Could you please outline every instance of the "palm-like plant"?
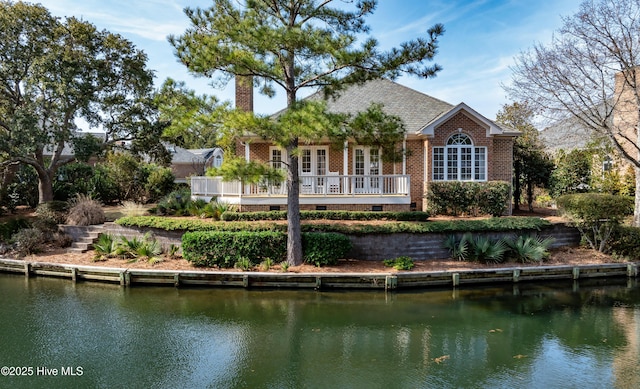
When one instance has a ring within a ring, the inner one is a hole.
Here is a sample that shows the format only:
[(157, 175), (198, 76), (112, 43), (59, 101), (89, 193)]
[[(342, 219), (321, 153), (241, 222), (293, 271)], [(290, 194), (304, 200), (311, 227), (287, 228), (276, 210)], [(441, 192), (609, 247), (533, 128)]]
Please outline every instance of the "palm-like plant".
[(93, 248), (95, 253), (93, 261), (101, 261), (111, 257), (115, 255), (116, 242), (111, 234), (100, 234), (97, 241), (93, 244)]
[(162, 247), (158, 241), (154, 239), (155, 240), (150, 240), (144, 239), (141, 244), (135, 252), (136, 256), (140, 258), (146, 259), (150, 261), (155, 258), (162, 254)]
[(119, 241), (116, 244), (115, 251), (115, 255), (123, 259), (132, 259), (136, 258), (136, 254), (138, 250), (142, 244), (142, 240), (135, 237), (130, 240), (123, 236), (121, 236)]
[(541, 262), (550, 255), (548, 249), (555, 239), (550, 237), (543, 239), (536, 236), (520, 236), (515, 239), (507, 241), (512, 256), (523, 263), (532, 262)]
[(472, 240), (471, 235), (468, 233), (463, 235), (461, 239), (458, 241), (455, 235), (449, 235), (445, 240), (442, 246), (450, 251), (451, 257), (459, 261), (464, 261), (468, 259), (469, 253), (469, 241)]
[(472, 256), (477, 261), (488, 263), (499, 263), (503, 261), (503, 258), (508, 248), (502, 239), (495, 241), (493, 241), (487, 237), (479, 236), (474, 240), (470, 240)]

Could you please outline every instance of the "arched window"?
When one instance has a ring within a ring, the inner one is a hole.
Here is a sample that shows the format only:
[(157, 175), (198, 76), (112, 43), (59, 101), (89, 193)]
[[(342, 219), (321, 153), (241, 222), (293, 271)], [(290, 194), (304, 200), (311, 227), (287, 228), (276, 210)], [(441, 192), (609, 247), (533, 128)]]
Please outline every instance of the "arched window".
[(433, 177), (433, 181), (486, 181), (486, 147), (474, 147), (472, 139), (468, 135), (461, 133), (451, 135), (447, 141), (445, 147), (434, 147), (432, 155)]
[(216, 155), (214, 158), (214, 167), (218, 168), (221, 167), (223, 158), (222, 157), (221, 155)]

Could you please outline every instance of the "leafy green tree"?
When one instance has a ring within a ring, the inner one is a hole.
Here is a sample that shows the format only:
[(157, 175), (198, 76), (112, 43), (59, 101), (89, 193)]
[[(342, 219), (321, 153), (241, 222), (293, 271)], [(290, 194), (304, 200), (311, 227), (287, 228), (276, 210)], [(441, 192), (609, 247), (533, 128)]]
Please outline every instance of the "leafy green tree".
[(533, 112), (526, 104), (516, 103), (509, 105), (504, 105), (497, 115), (496, 121), (511, 127), (521, 132), (520, 136), (516, 138), (514, 146), (514, 209), (519, 210), (523, 185), (527, 195), (527, 203), (530, 211), (533, 211), (534, 187), (544, 187), (548, 186), (551, 174), (555, 166), (548, 154), (544, 151), (544, 147), (539, 138), (539, 133), (532, 123)]
[(208, 148), (217, 146), (219, 139), (219, 128), (225, 113), (228, 108), (228, 103), (221, 104), (214, 96), (196, 95), (195, 91), (188, 89), (184, 83), (167, 78), (154, 98), (160, 112), (160, 120), (167, 122), (168, 126), (163, 130), (162, 138), (181, 147), (189, 149)]
[[(131, 140), (133, 149), (146, 151), (159, 141), (160, 128), (155, 118), (157, 113), (150, 99), (154, 74), (146, 68), (146, 55), (121, 36), (97, 29), (92, 24), (72, 17), (62, 20), (51, 15), (45, 7), (20, 2), (0, 1), (0, 156), (4, 165), (19, 163), (33, 166), (39, 179), (39, 203), (53, 200), (52, 184), (60, 167), (75, 160), (76, 156), (65, 156), (62, 152), (66, 145), (71, 145), (79, 159), (86, 160), (98, 150)], [(79, 133), (76, 122), (82, 118), (90, 127), (104, 132), (104, 137), (91, 139), (85, 138)], [(137, 141), (145, 134), (144, 142)]]
[(556, 170), (552, 173), (551, 180), (551, 193), (552, 197), (557, 197), (566, 194), (585, 192), (589, 191), (591, 182), (592, 152), (586, 149), (575, 149), (568, 152), (561, 150), (556, 158)]
[[(286, 157), (288, 200), (288, 264), (295, 265), (302, 263), (301, 231), (299, 213), (299, 196), (298, 147), (301, 142), (327, 133), (327, 129), (315, 123), (322, 122), (335, 123), (332, 118), (322, 119), (326, 112), (319, 104), (300, 104), (297, 100), (298, 92), (305, 88), (321, 88), (330, 95), (349, 85), (381, 77), (395, 78), (404, 73), (430, 78), (441, 69), (438, 65), (426, 65), (436, 55), (437, 39), (443, 32), (443, 26), (438, 24), (429, 29), (426, 36), (407, 42), (386, 52), (379, 50), (377, 40), (370, 38), (365, 39), (360, 46), (356, 47), (359, 38), (369, 31), (364, 19), (373, 12), (377, 4), (377, 0), (357, 0), (351, 5), (331, 0), (250, 0), (240, 3), (229, 0), (215, 0), (209, 9), (185, 9), (192, 25), (181, 37), (169, 37), (180, 60), (194, 73), (214, 77), (223, 82), (235, 77), (248, 77), (265, 95), (274, 96), (276, 86), (285, 91), (288, 113), (280, 116), (267, 128), (273, 134), (267, 138), (286, 148)], [(339, 132), (332, 126), (332, 133)]]

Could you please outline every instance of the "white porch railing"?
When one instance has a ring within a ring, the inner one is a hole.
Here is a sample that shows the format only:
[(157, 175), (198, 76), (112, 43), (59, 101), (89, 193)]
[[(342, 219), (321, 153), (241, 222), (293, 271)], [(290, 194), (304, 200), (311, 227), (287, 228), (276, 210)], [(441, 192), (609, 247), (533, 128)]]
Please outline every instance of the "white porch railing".
[[(409, 195), (409, 175), (324, 175), (320, 176), (302, 175), (300, 179), (300, 196), (370, 196), (374, 195), (387, 196)], [(242, 185), (239, 181), (224, 182), (221, 177), (191, 177), (191, 194), (195, 197), (232, 197), (255, 196), (265, 197), (274, 196), (283, 196), (287, 194), (286, 181), (275, 185), (253, 184)]]

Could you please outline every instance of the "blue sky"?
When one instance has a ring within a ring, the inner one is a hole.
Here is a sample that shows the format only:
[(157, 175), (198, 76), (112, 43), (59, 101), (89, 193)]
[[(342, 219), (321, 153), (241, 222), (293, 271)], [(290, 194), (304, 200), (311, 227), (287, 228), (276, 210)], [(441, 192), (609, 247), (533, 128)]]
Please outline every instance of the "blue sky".
[[(509, 82), (515, 56), (538, 42), (546, 43), (562, 23), (561, 16), (568, 16), (578, 11), (580, 0), (482, 0), (474, 1), (452, 0), (379, 0), (377, 10), (368, 20), (371, 27), (370, 35), (378, 40), (383, 49), (396, 46), (402, 42), (425, 34), (428, 28), (437, 23), (444, 24), (446, 32), (440, 39), (439, 50), (434, 60), (444, 68), (435, 79), (421, 80), (411, 77), (402, 77), (397, 82), (453, 104), (463, 102), (492, 120), (503, 104), (510, 103), (500, 84)], [(222, 100), (233, 100), (232, 82), (226, 89), (216, 89), (210, 86), (207, 79), (192, 76), (177, 60), (167, 39), (168, 34), (181, 35), (190, 25), (183, 11), (185, 7), (208, 7), (212, 0), (39, 0), (41, 4), (49, 9), (53, 15), (80, 17), (102, 29), (121, 34), (147, 53), (149, 58), (148, 67), (156, 71), (156, 86), (168, 77), (187, 82), (187, 86), (201, 94), (215, 95)], [(273, 100), (256, 94), (255, 109), (258, 113), (273, 113), (286, 106), (283, 94), (279, 93)]]

